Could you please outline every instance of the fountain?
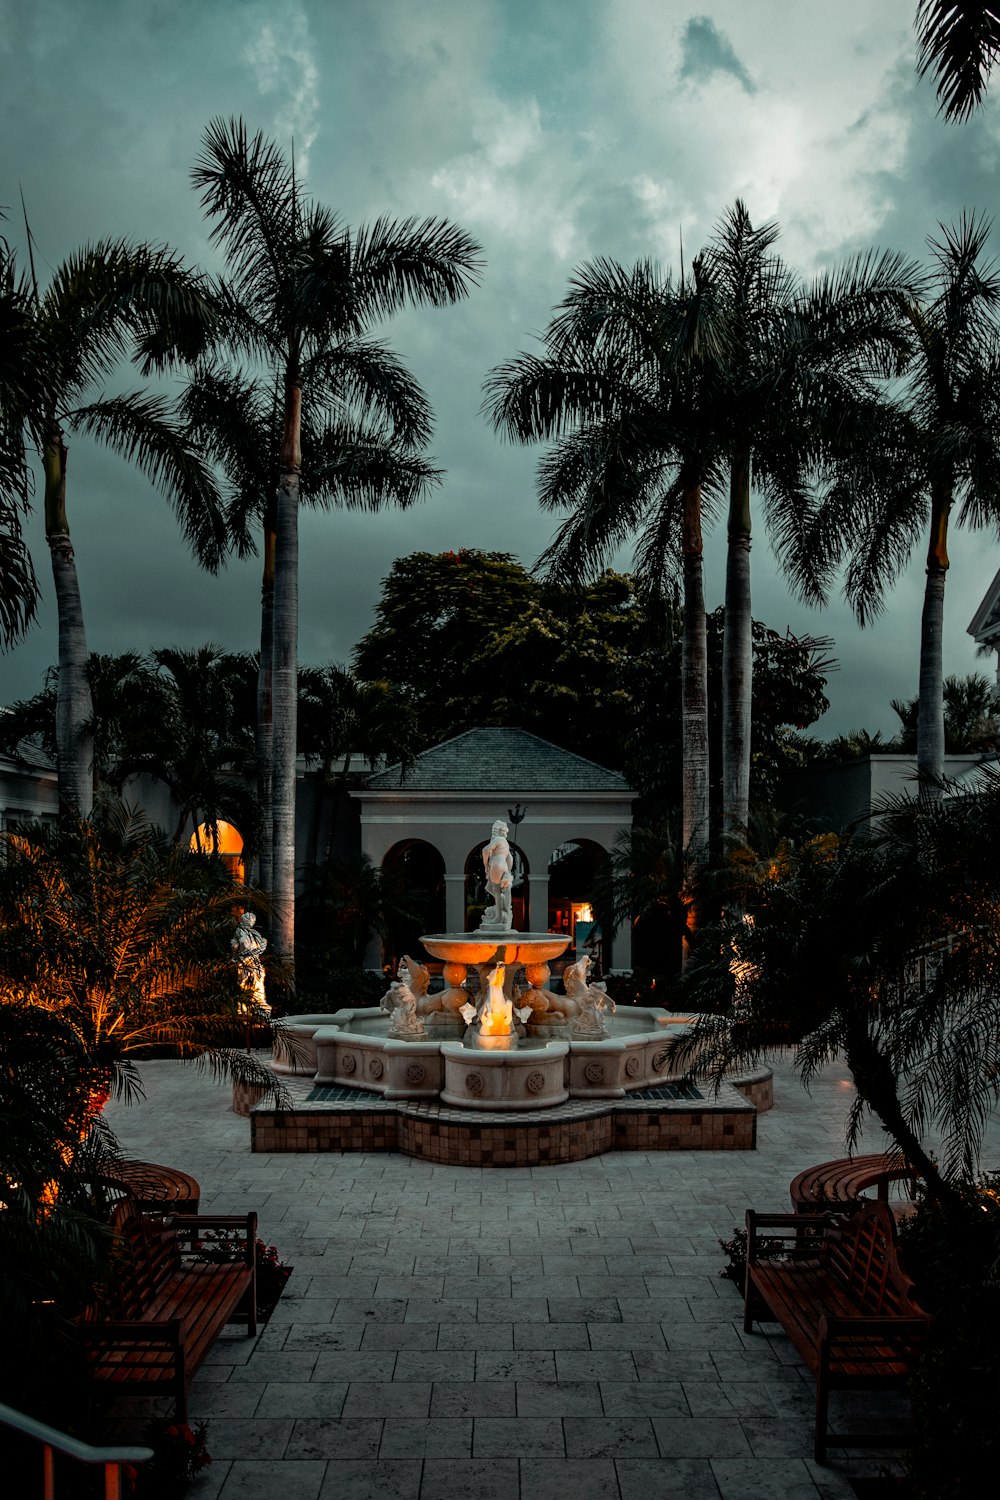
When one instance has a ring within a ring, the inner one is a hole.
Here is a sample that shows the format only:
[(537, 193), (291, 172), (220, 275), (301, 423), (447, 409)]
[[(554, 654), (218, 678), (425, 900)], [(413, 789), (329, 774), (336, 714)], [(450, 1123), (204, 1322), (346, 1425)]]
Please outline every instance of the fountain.
[[(380, 1006), (288, 1018), (276, 1032), (274, 1066), (279, 1073), (307, 1078), (313, 1087), (305, 1103), (340, 1110), (354, 1098), (360, 1122), (346, 1147), (344, 1129), (281, 1121), (254, 1124), (254, 1149), (405, 1149), (441, 1161), (487, 1160), (466, 1153), (468, 1140), (496, 1132), (498, 1161), (569, 1160), (613, 1147), (661, 1149), (664, 1143), (731, 1149), (754, 1144), (756, 1109), (770, 1107), (770, 1077), (735, 1081), (709, 1100), (686, 1081), (669, 1044), (687, 1033), (692, 1018), (655, 1007), (630, 1007), (618, 1014), (603, 985), (590, 981), (591, 959), (583, 955), (563, 971), (564, 994), (549, 990), (550, 962), (565, 952), (570, 938), (554, 932), (518, 932), (512, 926), (512, 861), (505, 824), (498, 818), (482, 854), (491, 902), (475, 932), (426, 934), (419, 940), (427, 953), (442, 961), (444, 989), (433, 991), (428, 967), (405, 954)], [(591, 1113), (546, 1129), (544, 1143), (529, 1120), (571, 1102), (595, 1106)], [(383, 1107), (397, 1102), (402, 1115), (390, 1132)], [(627, 1106), (631, 1114), (615, 1123), (613, 1111)], [(424, 1117), (409, 1112), (428, 1108), (439, 1113)], [(512, 1123), (496, 1127), (489, 1116)]]

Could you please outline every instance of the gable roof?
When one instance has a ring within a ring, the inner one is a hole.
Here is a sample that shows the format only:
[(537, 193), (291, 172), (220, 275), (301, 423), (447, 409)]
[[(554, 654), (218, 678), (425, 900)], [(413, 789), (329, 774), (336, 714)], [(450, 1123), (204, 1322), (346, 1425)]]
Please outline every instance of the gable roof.
[(994, 643), (994, 639), (1000, 632), (1000, 571), (992, 581), (966, 632), (973, 636), (978, 645), (987, 642)]
[(421, 753), (403, 779), (398, 764), (370, 776), (365, 783), (365, 790), (505, 792), (606, 791), (625, 793), (632, 791), (622, 775), (566, 750), (519, 728), (473, 728)]

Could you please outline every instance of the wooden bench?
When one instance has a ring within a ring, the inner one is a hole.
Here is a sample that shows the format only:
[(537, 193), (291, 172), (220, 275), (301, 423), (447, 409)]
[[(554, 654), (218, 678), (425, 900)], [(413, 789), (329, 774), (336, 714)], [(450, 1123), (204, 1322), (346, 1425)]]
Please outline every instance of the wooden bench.
[(888, 1201), (889, 1184), (898, 1181), (907, 1181), (910, 1199), (915, 1198), (917, 1176), (899, 1153), (883, 1154), (879, 1153), (828, 1161), (806, 1169), (794, 1178), (789, 1189), (793, 1213), (811, 1212), (817, 1209), (852, 1211), (865, 1192), (874, 1187), (879, 1200)]
[(78, 1323), (91, 1381), (117, 1389), (137, 1387), (174, 1397), (177, 1421), (187, 1421), (187, 1386), (223, 1327), (241, 1309), (245, 1309), (248, 1337), (256, 1335), (256, 1213), (244, 1217), (182, 1216), (160, 1219), (143, 1216), (129, 1198), (116, 1206), (112, 1221), (118, 1243), (120, 1273), (110, 1309), (116, 1316), (88, 1315)]
[(200, 1204), (200, 1187), (196, 1179), (178, 1169), (144, 1161), (123, 1160), (108, 1171), (112, 1181), (125, 1187), (141, 1210), (156, 1212), (168, 1211), (177, 1213), (198, 1214)]
[(836, 1389), (905, 1388), (914, 1353), (927, 1335), (931, 1318), (913, 1299), (912, 1283), (899, 1262), (891, 1211), (884, 1201), (867, 1201), (851, 1216), (828, 1214), (803, 1215), (769, 1215), (748, 1211), (744, 1327), (751, 1334), (755, 1322), (777, 1321), (816, 1378), (815, 1459), (825, 1464), (827, 1446), (877, 1447), (898, 1445), (898, 1435), (829, 1434), (829, 1393)]

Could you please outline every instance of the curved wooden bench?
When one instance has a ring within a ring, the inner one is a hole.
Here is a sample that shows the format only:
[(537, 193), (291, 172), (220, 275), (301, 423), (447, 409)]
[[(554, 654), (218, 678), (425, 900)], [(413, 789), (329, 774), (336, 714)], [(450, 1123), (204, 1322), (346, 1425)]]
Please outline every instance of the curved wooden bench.
[(913, 1298), (913, 1285), (898, 1259), (893, 1215), (885, 1202), (864, 1201), (855, 1214), (768, 1215), (746, 1212), (748, 1236), (744, 1318), (745, 1332), (752, 1333), (754, 1321), (779, 1323), (816, 1380), (814, 1455), (817, 1462), (825, 1464), (827, 1446), (867, 1447), (898, 1446), (899, 1433), (829, 1433), (829, 1395), (833, 1389), (905, 1389), (914, 1357), (926, 1337), (932, 1319)]
[(165, 1211), (188, 1214), (198, 1214), (200, 1202), (200, 1186), (194, 1178), (178, 1169), (151, 1162), (125, 1160), (109, 1171), (109, 1176), (124, 1187), (140, 1209), (146, 1211)]
[(789, 1189), (792, 1209), (795, 1213), (810, 1212), (825, 1208), (832, 1212), (854, 1209), (867, 1190), (875, 1187), (878, 1201), (888, 1202), (889, 1184), (901, 1180), (908, 1183), (910, 1198), (915, 1197), (917, 1177), (899, 1153), (880, 1153), (833, 1160), (816, 1165), (801, 1172), (793, 1179)]

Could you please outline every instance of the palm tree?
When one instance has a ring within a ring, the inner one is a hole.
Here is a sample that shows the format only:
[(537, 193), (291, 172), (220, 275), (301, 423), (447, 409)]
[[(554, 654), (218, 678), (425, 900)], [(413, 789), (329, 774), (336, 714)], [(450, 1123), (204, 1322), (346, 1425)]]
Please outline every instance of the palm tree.
[(81, 1087), (75, 1139), (82, 1139), (109, 1093), (130, 1098), (140, 1086), (134, 1060), (152, 1048), (167, 1046), (182, 1058), (202, 1058), (234, 1079), (276, 1090), (271, 1073), (240, 1047), (239, 991), (230, 952), (230, 938), (249, 893), (234, 885), (221, 863), (178, 848), (122, 804), (102, 803), (87, 820), (3, 835), (0, 844), (0, 922), (6, 935), (0, 965), (0, 1004), (21, 1003), (54, 1014), (73, 1036)]
[(544, 558), (551, 576), (578, 578), (605, 565), (621, 543), (638, 536), (637, 562), (648, 587), (659, 590), (682, 555), (683, 595), (682, 737), (683, 741), (682, 844), (693, 867), (707, 854), (709, 810), (706, 619), (702, 570), (702, 510), (717, 498), (721, 483), (718, 441), (706, 397), (703, 363), (717, 353), (706, 312), (715, 292), (696, 259), (691, 280), (674, 281), (648, 261), (629, 269), (603, 259), (581, 267), (543, 338), (543, 355), (523, 354), (492, 371), (486, 383), (486, 410), (495, 428), (518, 442), (557, 439), (539, 467), (539, 499), (545, 509), (571, 509)]
[(970, 214), (929, 243), (936, 265), (928, 294), (911, 298), (905, 306), (913, 350), (899, 404), (886, 412), (879, 443), (867, 446), (855, 445), (836, 462), (837, 473), (817, 518), (816, 550), (832, 561), (849, 555), (843, 588), (863, 625), (879, 610), (884, 587), (898, 576), (921, 537), (926, 537), (926, 580), (921, 621), (917, 761), (926, 799), (937, 796), (944, 756), (943, 628), (950, 517), (957, 503), (959, 523), (1000, 529), (1000, 273), (983, 259), (990, 225)]
[[(262, 564), (260, 649), (258, 661), (256, 725), (257, 790), (260, 808), (269, 813), (260, 826), (257, 847), (258, 883), (269, 892), (272, 884), (272, 834), (273, 724), (272, 701), (276, 502), (282, 434), (279, 384), (268, 384), (214, 362), (198, 368), (182, 398), (181, 409), (189, 434), (223, 471), (226, 487), (227, 530), (240, 557), (257, 552), (256, 530), (259, 526)], [(417, 501), (440, 477), (439, 471), (376, 424), (349, 413), (332, 415), (309, 401), (302, 410), (300, 501), (316, 506), (373, 511), (388, 503), (404, 508)]]
[(66, 806), (85, 816), (92, 806), (91, 739), (88, 726), (92, 718), (82, 602), (67, 510), (67, 431), (92, 436), (135, 464), (175, 505), (185, 536), (204, 567), (218, 567), (226, 536), (211, 474), (173, 424), (166, 398), (142, 391), (119, 395), (93, 394), (127, 354), (145, 375), (164, 368), (179, 353), (194, 354), (212, 319), (212, 310), (199, 282), (170, 250), (107, 240), (80, 251), (57, 268), (44, 292), (33, 275), (29, 318), (22, 358), (31, 375), (9, 407), (7, 425), (39, 452), (44, 472), (44, 510), (59, 625), (59, 666), (56, 740), (60, 796)]
[(983, 101), (992, 69), (1000, 53), (1000, 11), (995, 0), (919, 0), (916, 16), (918, 35), (918, 72), (921, 77), (931, 72), (935, 78), (939, 107), (948, 121), (966, 121)]
[(460, 229), (442, 220), (377, 221), (353, 235), (325, 208), (310, 202), (282, 153), (259, 132), (249, 139), (244, 122), (216, 120), (208, 127), (193, 177), (205, 212), (214, 222), (211, 239), (227, 253), (229, 277), (222, 294), (231, 345), (259, 362), (279, 387), (281, 437), (276, 495), (273, 660), (274, 781), (273, 792), (273, 950), (291, 966), (293, 960), (295, 868), (294, 820), (297, 672), (298, 557), (297, 526), (301, 489), (303, 404), (333, 418), (360, 411), (371, 413), (380, 431), (412, 451), (422, 446), (430, 433), (430, 412), (423, 393), (389, 349), (367, 336), (373, 322), (410, 304), (446, 305), (465, 297), (479, 265), (479, 247)]
[(599, 557), (639, 529), (645, 569), (661, 566), (680, 536), (684, 556), (685, 632), (690, 668), (684, 690), (688, 761), (684, 838), (703, 837), (707, 822), (703, 672), (704, 607), (701, 586), (701, 506), (728, 493), (728, 538), (723, 677), (723, 831), (733, 840), (745, 835), (749, 806), (752, 625), (750, 590), (751, 482), (761, 493), (776, 550), (802, 593), (821, 594), (821, 569), (804, 542), (811, 471), (833, 439), (855, 439), (870, 427), (877, 397), (868, 372), (894, 368), (902, 345), (897, 306), (914, 273), (897, 255), (865, 255), (801, 288), (771, 250), (778, 231), (774, 223), (755, 230), (743, 203), (736, 202), (693, 267), (693, 278), (675, 288), (645, 263), (628, 272), (611, 262), (598, 262), (577, 274), (546, 335), (544, 356), (522, 356), (492, 372), (486, 403), (495, 426), (521, 441), (556, 436), (557, 447), (542, 461), (540, 495), (543, 505), (575, 507), (549, 553), (561, 563), (590, 549)]
[[(944, 754), (981, 754), (996, 751), (1000, 742), (1000, 692), (983, 674), (973, 673), (964, 677), (946, 676), (943, 681)], [(906, 701), (892, 699), (891, 706), (901, 721), (901, 728), (891, 748), (911, 753), (916, 750), (919, 706), (919, 697)]]
[(17, 413), (33, 380), (29, 352), (32, 321), (30, 287), (17, 268), (16, 259), (5, 239), (0, 238), (0, 644), (6, 650), (24, 634), (36, 614), (38, 590), (32, 562), (24, 542), (21, 521), (30, 497), (30, 477)]
[[(788, 1029), (805, 1084), (825, 1064), (843, 1055), (858, 1089), (848, 1120), (848, 1145), (856, 1147), (866, 1110), (874, 1114), (939, 1201), (953, 1207), (959, 1202), (959, 1182), (975, 1177), (982, 1131), (998, 1097), (998, 932), (994, 914), (1000, 893), (994, 859), (1000, 809), (1000, 777), (987, 771), (980, 787), (924, 807), (909, 797), (886, 802), (870, 830), (839, 841), (829, 834), (783, 850), (781, 856), (728, 871), (742, 882), (735, 899), (744, 914), (702, 930), (699, 955), (682, 980), (685, 1003), (703, 1011), (683, 1049), (693, 1064), (720, 1078), (727, 1067), (761, 1061), (781, 1027)], [(937, 1161), (925, 1135), (932, 1126), (943, 1134), (941, 1160)]]

